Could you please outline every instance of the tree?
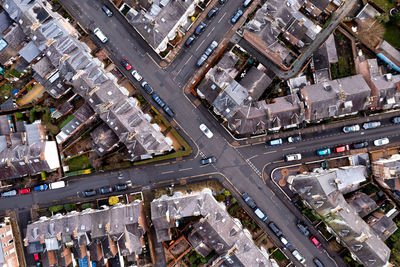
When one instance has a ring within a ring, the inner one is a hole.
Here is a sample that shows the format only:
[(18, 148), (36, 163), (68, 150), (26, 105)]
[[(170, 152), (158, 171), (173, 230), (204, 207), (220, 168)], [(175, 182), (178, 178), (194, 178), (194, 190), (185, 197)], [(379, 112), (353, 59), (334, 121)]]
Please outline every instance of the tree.
[(386, 23), (390, 21), (390, 18), (388, 14), (387, 13), (383, 13), (377, 17), (377, 21), (381, 23)]
[(395, 13), (392, 17), (391, 15), (390, 21), (394, 24), (398, 26), (400, 26), (400, 13)]
[(119, 202), (119, 198), (117, 196), (113, 196), (109, 198), (109, 205), (111, 206), (115, 205)]

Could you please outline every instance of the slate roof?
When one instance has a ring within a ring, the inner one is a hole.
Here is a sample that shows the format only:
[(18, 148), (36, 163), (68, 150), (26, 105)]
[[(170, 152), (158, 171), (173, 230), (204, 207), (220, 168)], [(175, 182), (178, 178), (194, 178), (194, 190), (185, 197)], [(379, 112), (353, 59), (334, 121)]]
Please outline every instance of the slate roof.
[[(306, 202), (323, 218), (327, 225), (335, 234), (349, 249), (352, 254), (356, 256), (361, 263), (368, 267), (379, 267), (384, 266), (388, 263), (390, 255), (390, 250), (369, 226), (362, 219), (357, 213), (355, 209), (346, 202), (341, 192), (338, 188), (339, 183), (334, 179), (341, 176), (332, 176), (332, 169), (314, 173), (303, 174), (291, 176), (287, 179), (291, 189), (299, 194), (302, 199)], [(349, 168), (357, 169), (366, 167), (362, 166), (354, 166)]]
[(29, 63), (38, 56), (41, 52), (38, 47), (37, 47), (33, 41), (30, 41), (29, 43), (25, 45), (22, 49), (19, 50), (19, 54)]
[(196, 232), (202, 239), (202, 241), (205, 245), (214, 249), (218, 255), (223, 255), (231, 249), (235, 247), (232, 257), (237, 257), (240, 263), (246, 266), (272, 266), (265, 251), (261, 251), (253, 242), (247, 233), (237, 221), (231, 218), (222, 204), (217, 202), (208, 188), (201, 192), (197, 192), (189, 195), (184, 195), (176, 192), (172, 197), (163, 196), (151, 202), (151, 218), (156, 231), (157, 241), (166, 241), (171, 239), (171, 236), (164, 234), (168, 233), (169, 229), (175, 227), (175, 222), (182, 218), (193, 216), (200, 217), (199, 221), (193, 225), (193, 229), (192, 233)]

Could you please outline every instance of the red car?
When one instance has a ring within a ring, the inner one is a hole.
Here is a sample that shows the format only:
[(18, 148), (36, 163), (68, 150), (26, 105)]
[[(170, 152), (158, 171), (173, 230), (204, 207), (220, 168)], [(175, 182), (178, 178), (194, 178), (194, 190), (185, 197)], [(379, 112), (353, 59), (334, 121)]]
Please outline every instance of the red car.
[(31, 192), (30, 188), (26, 188), (22, 189), (18, 189), (20, 190), (18, 191), (20, 195), (27, 194)]
[(126, 58), (122, 58), (120, 62), (122, 66), (124, 66), (126, 70), (131, 70), (132, 67)]
[(351, 150), (349, 149), (349, 145), (345, 145), (343, 146), (335, 147), (334, 150), (336, 153), (339, 153)]
[(315, 236), (311, 236), (310, 239), (310, 240), (317, 248), (321, 247), (321, 243), (317, 240)]

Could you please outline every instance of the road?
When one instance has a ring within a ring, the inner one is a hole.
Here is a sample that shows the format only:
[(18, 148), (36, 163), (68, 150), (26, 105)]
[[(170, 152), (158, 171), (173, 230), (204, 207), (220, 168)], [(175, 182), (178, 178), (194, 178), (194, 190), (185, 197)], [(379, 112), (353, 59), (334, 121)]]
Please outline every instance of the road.
[[(337, 265), (325, 251), (314, 247), (296, 228), (294, 223), (299, 215), (294, 211), (292, 205), (280, 197), (273, 186), (264, 184), (262, 170), (264, 165), (281, 159), (287, 145), (280, 148), (281, 150), (265, 154), (268, 150), (261, 144), (250, 147), (237, 148), (232, 146), (224, 137), (225, 133), (221, 134), (219, 125), (202, 105), (195, 106), (182, 91), (183, 84), (193, 72), (195, 63), (206, 47), (213, 40), (220, 40), (226, 31), (228, 16), (236, 7), (231, 0), (229, 5), (221, 7), (219, 14), (210, 22), (208, 28), (189, 49), (185, 49), (175, 62), (166, 69), (160, 69), (151, 50), (131, 27), (127, 24), (119, 13), (113, 10), (115, 15), (109, 19), (101, 10), (101, 5), (104, 1), (84, 0), (62, 0), (60, 1), (81, 25), (90, 32), (93, 28), (98, 27), (108, 36), (109, 42), (104, 45), (98, 42), (99, 46), (103, 47), (110, 52), (110, 58), (117, 64), (122, 57), (126, 57), (144, 78), (176, 113), (175, 121), (191, 139), (195, 152), (191, 159), (163, 164), (149, 168), (134, 168), (123, 170), (123, 179), (118, 179), (118, 172), (107, 172), (75, 178), (69, 181), (67, 187), (63, 190), (48, 191), (22, 196), (6, 202), (0, 202), (0, 208), (8, 209), (17, 208), (26, 208), (33, 204), (42, 204), (62, 200), (76, 199), (78, 192), (88, 189), (130, 181), (136, 186), (143, 186), (148, 189), (160, 182), (172, 182), (182, 178), (197, 175), (212, 175), (216, 173), (221, 174), (229, 180), (239, 192), (248, 192), (256, 202), (282, 230), (293, 246), (311, 263), (312, 258), (317, 257), (327, 266)], [(199, 163), (201, 157), (215, 155), (218, 160), (216, 164), (202, 167)], [(215, 135), (209, 140), (199, 129), (200, 123), (205, 123)], [(311, 139), (308, 144), (306, 139), (304, 143), (293, 145), (314, 148), (320, 144)], [(336, 136), (330, 136), (328, 132), (324, 144), (337, 145)], [(126, 70), (120, 69), (139, 89), (141, 87)], [(335, 258), (339, 267), (344, 264), (335, 253), (331, 253)], [(275, 237), (268, 228), (264, 230), (276, 241)], [(286, 253), (292, 261), (297, 262), (290, 253)], [(144, 94), (150, 102), (149, 96)], [(237, 191), (233, 194), (238, 197)]]

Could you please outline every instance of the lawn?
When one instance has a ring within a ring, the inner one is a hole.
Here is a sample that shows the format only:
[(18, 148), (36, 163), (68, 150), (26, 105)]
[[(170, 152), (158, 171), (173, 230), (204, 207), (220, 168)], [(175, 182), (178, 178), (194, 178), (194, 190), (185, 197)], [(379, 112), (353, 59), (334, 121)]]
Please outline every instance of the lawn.
[(277, 249), (271, 256), (277, 260), (278, 261), (282, 261), (287, 259), (285, 255), (278, 249)]
[(65, 120), (60, 123), (59, 127), (60, 129), (62, 128), (67, 124), (73, 119), (74, 119), (74, 115), (69, 115)]
[(386, 0), (373, 0), (373, 2), (379, 6), (379, 7), (383, 9), (387, 12), (388, 12), (394, 7), (395, 7), (394, 1)]
[(69, 172), (91, 168), (91, 165), (89, 159), (87, 155), (83, 155), (72, 158), (65, 163), (69, 166)]
[(400, 49), (400, 28), (397, 26), (391, 23), (386, 23), (385, 25), (384, 23), (385, 29), (384, 39), (388, 42), (393, 46), (398, 49)]

